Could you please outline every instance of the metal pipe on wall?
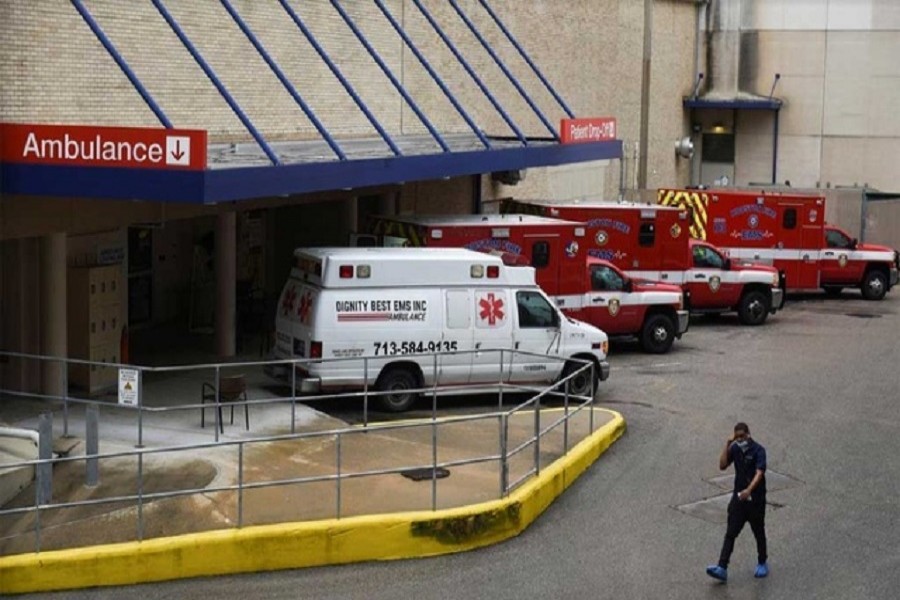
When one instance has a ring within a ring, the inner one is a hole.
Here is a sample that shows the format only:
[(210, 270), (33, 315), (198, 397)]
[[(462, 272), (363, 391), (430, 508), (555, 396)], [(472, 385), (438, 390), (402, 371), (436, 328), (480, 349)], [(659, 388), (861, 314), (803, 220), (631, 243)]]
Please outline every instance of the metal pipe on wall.
[(649, 109), (651, 74), (652, 30), (652, 20), (653, 0), (644, 0), (644, 21), (641, 93), (639, 157), (637, 187), (644, 190), (647, 186), (647, 166), (649, 139), (648, 141), (649, 127)]

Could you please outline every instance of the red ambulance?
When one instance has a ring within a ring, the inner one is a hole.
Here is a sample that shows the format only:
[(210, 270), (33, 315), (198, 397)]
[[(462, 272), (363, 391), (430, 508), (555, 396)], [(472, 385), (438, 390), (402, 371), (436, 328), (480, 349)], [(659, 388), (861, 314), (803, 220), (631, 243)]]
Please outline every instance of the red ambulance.
[(691, 312), (706, 313), (737, 312), (741, 322), (748, 325), (759, 325), (784, 305), (783, 276), (771, 266), (732, 261), (719, 249), (711, 244), (692, 239), (688, 230), (691, 223), (689, 210), (662, 206), (627, 203), (525, 201), (505, 200), (500, 207), (503, 213), (528, 213), (585, 223), (587, 251), (590, 256), (609, 261), (622, 269), (630, 276), (679, 285), (688, 296), (687, 307)]
[(880, 300), (897, 282), (900, 269), (900, 254), (890, 247), (860, 243), (844, 230), (824, 223), (825, 196), (756, 190), (693, 190), (660, 189), (658, 200), (661, 205), (690, 208), (694, 215), (690, 234), (727, 250), (731, 257), (770, 264), (785, 272), (787, 291), (794, 292), (824, 289), (829, 295), (838, 295), (845, 286), (859, 288), (866, 300)]
[(688, 312), (683, 309), (684, 297), (680, 287), (657, 282), (633, 279), (609, 261), (586, 254), (587, 228), (583, 223), (530, 215), (453, 215), (446, 216), (374, 217), (369, 229), (388, 243), (433, 247), (459, 247), (502, 254), (505, 258), (524, 257), (526, 263), (535, 268), (537, 283), (557, 304), (565, 314), (598, 327), (611, 336), (637, 337), (646, 352), (663, 353), (688, 329)]

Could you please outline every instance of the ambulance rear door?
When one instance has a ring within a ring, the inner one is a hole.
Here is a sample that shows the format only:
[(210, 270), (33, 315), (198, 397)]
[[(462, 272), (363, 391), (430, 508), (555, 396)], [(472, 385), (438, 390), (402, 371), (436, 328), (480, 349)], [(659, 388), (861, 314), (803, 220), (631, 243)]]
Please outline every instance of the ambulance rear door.
[(535, 276), (536, 282), (548, 295), (556, 295), (560, 293), (560, 284), (562, 258), (561, 240), (559, 235), (537, 234), (524, 234), (523, 239), (523, 251), (530, 260), (531, 266), (535, 268)]

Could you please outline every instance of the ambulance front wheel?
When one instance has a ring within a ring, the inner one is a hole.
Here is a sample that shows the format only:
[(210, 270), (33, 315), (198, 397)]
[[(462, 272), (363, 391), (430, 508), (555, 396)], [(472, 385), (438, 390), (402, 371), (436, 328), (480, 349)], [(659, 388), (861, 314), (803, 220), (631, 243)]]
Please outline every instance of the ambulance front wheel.
[(378, 399), (380, 406), (388, 412), (403, 412), (410, 409), (418, 399), (419, 393), (411, 391), (420, 387), (417, 376), (409, 369), (404, 367), (388, 367), (379, 377), (376, 383), (376, 389), (380, 392), (387, 392), (383, 395), (380, 395)]
[(738, 310), (739, 319), (743, 325), (760, 325), (764, 323), (768, 315), (770, 308), (770, 300), (765, 293), (759, 290), (752, 289), (745, 292), (741, 299)]
[[(570, 395), (592, 397), (599, 380), (599, 369), (595, 363), (594, 369), (584, 369), (568, 381), (569, 386), (568, 391)], [(571, 361), (566, 363), (562, 374), (560, 378), (564, 379), (580, 369), (586, 366), (583, 362), (577, 362)], [(561, 391), (565, 391), (561, 385)]]
[(640, 338), (641, 346), (644, 351), (648, 353), (665, 353), (669, 351), (673, 343), (675, 334), (675, 324), (671, 317), (665, 314), (658, 313), (648, 315), (644, 322)]
[(863, 298), (867, 300), (882, 300), (887, 292), (888, 282), (886, 275), (882, 270), (874, 269), (867, 272), (862, 283), (861, 290)]

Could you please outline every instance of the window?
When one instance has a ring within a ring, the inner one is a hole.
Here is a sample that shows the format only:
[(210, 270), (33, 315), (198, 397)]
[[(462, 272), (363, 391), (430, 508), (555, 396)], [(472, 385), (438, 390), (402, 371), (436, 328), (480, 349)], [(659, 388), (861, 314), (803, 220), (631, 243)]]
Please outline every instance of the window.
[(843, 249), (850, 248), (851, 244), (851, 240), (840, 232), (836, 230), (827, 229), (826, 232), (826, 246), (830, 248), (841, 248)]
[(550, 261), (550, 250), (549, 243), (545, 241), (537, 241), (532, 246), (532, 255), (531, 266), (537, 269), (546, 267)]
[(591, 286), (593, 291), (620, 291), (624, 289), (624, 279), (615, 271), (607, 266), (593, 266), (591, 269)]
[(785, 210), (783, 217), (783, 227), (786, 229), (792, 229), (796, 228), (797, 222), (797, 208), (789, 208)]
[(734, 134), (726, 133), (704, 133), (702, 136), (702, 162), (724, 163), (730, 164), (735, 162), (735, 138)]
[(448, 290), (446, 293), (447, 327), (450, 329), (468, 329), (471, 325), (470, 316), (472, 312), (469, 297), (469, 292), (465, 290)]
[(695, 268), (711, 268), (720, 269), (724, 268), (724, 259), (716, 252), (708, 246), (696, 245), (693, 249), (693, 259)]
[(557, 313), (553, 306), (540, 294), (536, 292), (517, 292), (517, 303), (519, 322), (520, 328), (549, 328), (558, 326), (558, 318)]
[(639, 245), (642, 247), (652, 247), (655, 242), (655, 224), (651, 222), (645, 222), (640, 224), (639, 237)]

